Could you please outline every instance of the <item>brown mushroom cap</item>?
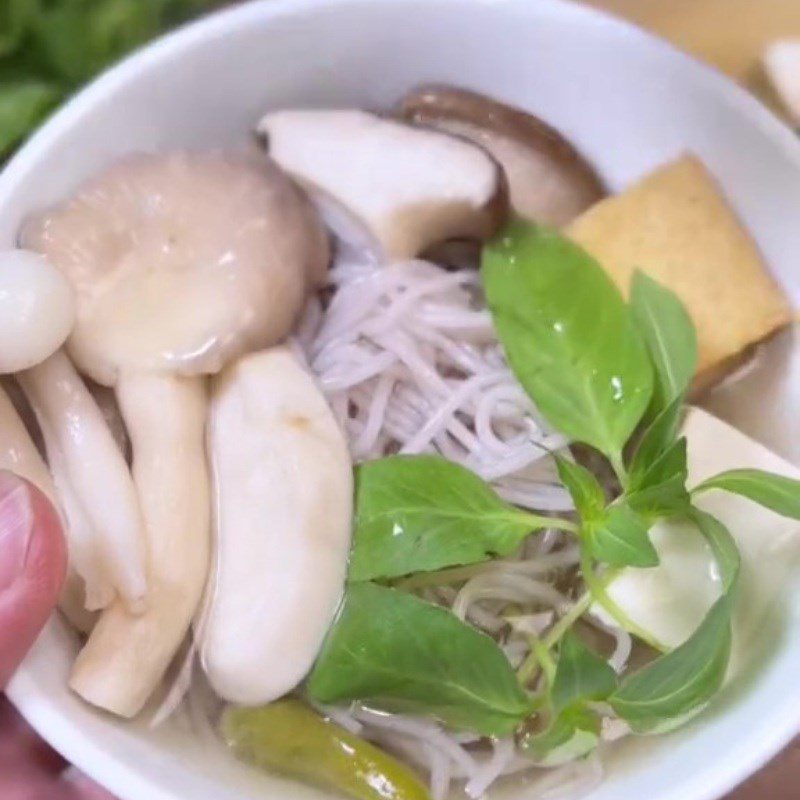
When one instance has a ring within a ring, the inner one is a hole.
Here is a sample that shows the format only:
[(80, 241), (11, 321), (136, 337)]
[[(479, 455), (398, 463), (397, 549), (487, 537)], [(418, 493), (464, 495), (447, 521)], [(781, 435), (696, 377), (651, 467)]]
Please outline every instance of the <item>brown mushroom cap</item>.
[(403, 118), (413, 123), (463, 137), (484, 147), (504, 168), (509, 184), (511, 205), (517, 213), (527, 219), (555, 226), (563, 226), (607, 194), (603, 183), (590, 163), (556, 130), (535, 116), (472, 91), (447, 86), (429, 85), (413, 90), (402, 99), (399, 112)]

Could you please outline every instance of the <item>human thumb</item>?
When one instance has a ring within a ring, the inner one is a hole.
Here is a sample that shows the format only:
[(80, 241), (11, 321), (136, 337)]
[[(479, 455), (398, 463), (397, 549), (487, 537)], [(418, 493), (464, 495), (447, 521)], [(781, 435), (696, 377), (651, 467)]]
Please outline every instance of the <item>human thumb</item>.
[(32, 484), (8, 471), (0, 471), (0, 688), (4, 686), (33, 643), (56, 605), (66, 571), (66, 546), (58, 516), (49, 500)]

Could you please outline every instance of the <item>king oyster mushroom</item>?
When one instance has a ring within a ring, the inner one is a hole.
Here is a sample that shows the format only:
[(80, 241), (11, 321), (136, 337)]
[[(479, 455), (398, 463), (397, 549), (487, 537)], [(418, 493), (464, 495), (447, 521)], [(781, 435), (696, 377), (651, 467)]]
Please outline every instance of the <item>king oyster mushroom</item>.
[(589, 162), (554, 128), (531, 114), (471, 91), (445, 86), (430, 85), (419, 88), (406, 95), (400, 105), (400, 115), (411, 123), (465, 138), (485, 148), (502, 166), (508, 179), (511, 206), (520, 216), (533, 221), (555, 226), (565, 225), (605, 195), (603, 183)]
[(389, 259), (410, 258), (441, 242), (455, 238), (484, 239), (496, 233), (507, 215), (507, 192), (503, 173), (497, 163), (482, 149), (462, 139), (443, 133), (414, 127), (359, 110), (288, 110), (269, 113), (259, 122), (258, 131), (264, 138), (271, 156), (293, 176), (315, 190), (331, 195), (360, 219), (372, 233)]
[(211, 395), (208, 440), (215, 491), (215, 521), (217, 544), (215, 578), (199, 639), (201, 659), (212, 686), (224, 700), (255, 706), (275, 700), (295, 688), (311, 669), (342, 597), (349, 553), (353, 487), (352, 467), (345, 439), (323, 395), (308, 372), (284, 346), (243, 357), (215, 378)]
[(157, 685), (186, 633), (203, 590), (209, 566), (209, 490), (204, 443), (206, 394), (204, 375), (213, 374), (242, 352), (270, 345), (285, 336), (300, 311), (310, 288), (323, 281), (329, 255), (326, 235), (307, 199), (273, 162), (243, 155), (173, 153), (132, 157), (117, 164), (83, 186), (72, 199), (26, 226), (25, 244), (43, 253), (70, 279), (77, 297), (77, 323), (67, 346), (78, 367), (102, 385), (114, 386), (133, 447), (133, 474), (145, 522), (148, 554), (147, 611), (136, 616), (118, 602), (105, 610), (75, 664), (70, 684), (87, 701), (122, 716), (135, 716)]

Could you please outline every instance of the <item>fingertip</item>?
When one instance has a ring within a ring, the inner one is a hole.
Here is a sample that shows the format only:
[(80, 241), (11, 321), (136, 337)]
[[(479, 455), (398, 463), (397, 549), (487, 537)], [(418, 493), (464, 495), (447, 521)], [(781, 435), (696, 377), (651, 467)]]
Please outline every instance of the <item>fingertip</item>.
[(3, 686), (35, 640), (56, 605), (61, 587), (65, 578), (67, 557), (66, 546), (58, 515), (47, 497), (29, 482), (7, 471), (0, 471), (0, 686)]

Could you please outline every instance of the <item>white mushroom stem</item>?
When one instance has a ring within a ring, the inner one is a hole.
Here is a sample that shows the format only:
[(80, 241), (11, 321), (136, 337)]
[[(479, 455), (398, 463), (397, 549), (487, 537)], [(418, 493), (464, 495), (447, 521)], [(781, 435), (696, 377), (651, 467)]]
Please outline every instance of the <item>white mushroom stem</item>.
[(72, 601), (88, 611), (97, 611), (110, 605), (116, 595), (110, 571), (106, 568), (99, 543), (99, 536), (88, 515), (87, 509), (76, 492), (70, 480), (68, 461), (55, 436), (41, 425), (60, 508), (65, 521), (64, 529), (67, 542), (71, 580), (76, 580), (76, 586), (71, 589)]
[(209, 421), (209, 444), (215, 494), (216, 566), (205, 630), (197, 631), (202, 661), (214, 690), (225, 700), (248, 705), (259, 705), (278, 698), (295, 688), (311, 669), (343, 594), (350, 540), (353, 484), (352, 467), (345, 438), (314, 379), (283, 346), (242, 358), (214, 380)]
[[(23, 421), (5, 391), (0, 387), (0, 469), (9, 470), (31, 482), (45, 494), (59, 511), (64, 515), (56, 487), (47, 465), (35, 445)], [(60, 600), (60, 607), (74, 627), (81, 631), (90, 630), (93, 618), (84, 609), (83, 581), (77, 574), (73, 558), (73, 546), (69, 539), (68, 523), (63, 526), (67, 535), (70, 560), (68, 574)]]
[(122, 374), (117, 389), (121, 410), (129, 431), (133, 448), (133, 474), (145, 520), (148, 550), (148, 599), (146, 612), (132, 616), (121, 603), (115, 603), (104, 612), (75, 663), (70, 682), (72, 689), (92, 704), (127, 718), (137, 714), (160, 681), (185, 635), (202, 594), (209, 563), (209, 496), (204, 441), (206, 402), (204, 379), (141, 374)]
[(33, 442), (23, 422), (5, 391), (0, 387), (0, 469), (11, 471), (35, 485), (58, 507), (56, 491), (48, 468)]
[(107, 606), (117, 593), (133, 611), (143, 610), (146, 590), (144, 524), (130, 471), (102, 413), (66, 354), (59, 351), (40, 364), (20, 374), (18, 378), (35, 412), (45, 440), (45, 445), (58, 492), (67, 518), (76, 569), (86, 583), (86, 607), (91, 611)]

